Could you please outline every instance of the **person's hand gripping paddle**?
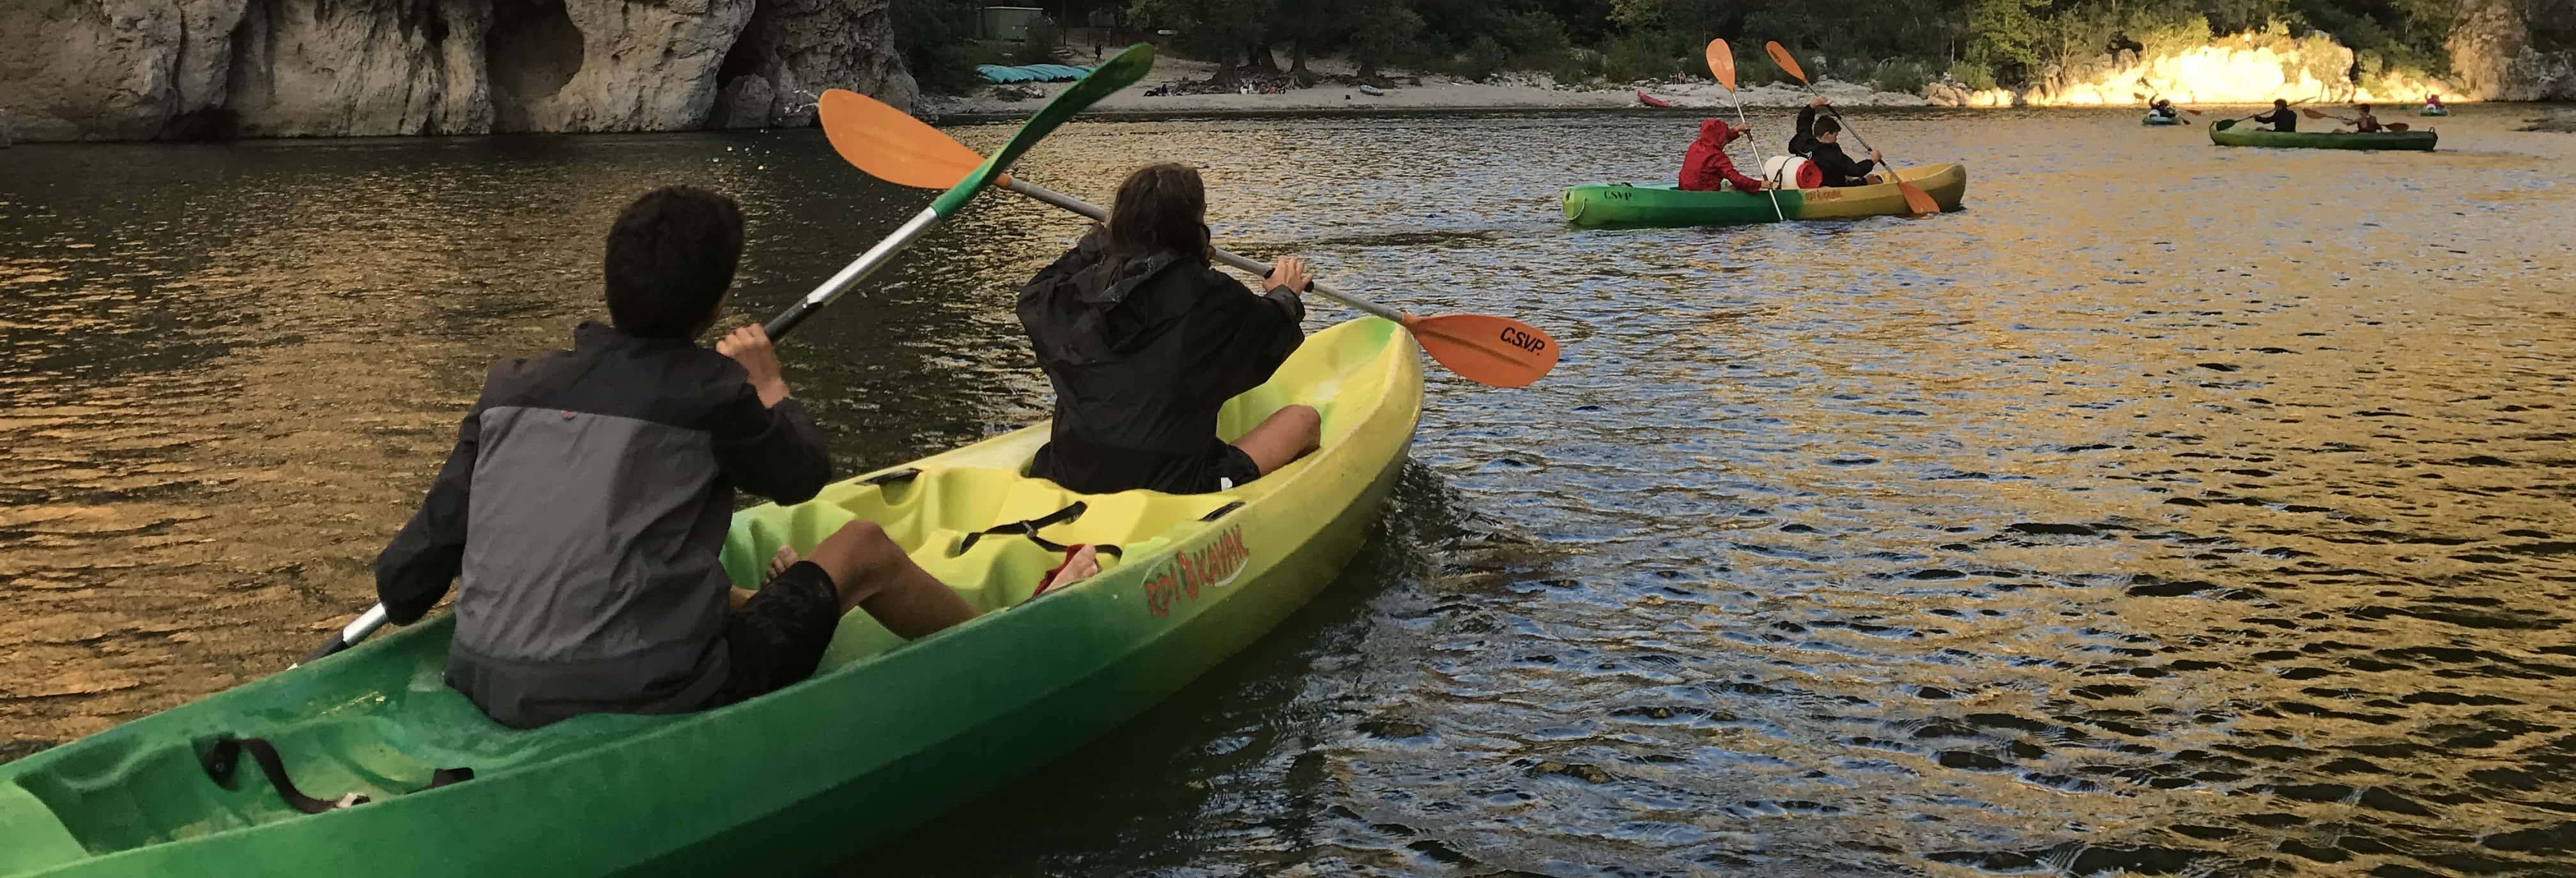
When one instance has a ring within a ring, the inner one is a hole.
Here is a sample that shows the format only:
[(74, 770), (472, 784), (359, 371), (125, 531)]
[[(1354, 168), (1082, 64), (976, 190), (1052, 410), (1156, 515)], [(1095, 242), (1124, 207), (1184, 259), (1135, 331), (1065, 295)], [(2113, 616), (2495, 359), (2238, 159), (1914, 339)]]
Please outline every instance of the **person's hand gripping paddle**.
[[(1888, 178), (1895, 184), (1907, 205), (1912, 218), (1919, 218), (1939, 213), (1940, 208), (1937, 202), (1917, 185), (1902, 179), (1891, 163), (1881, 160), (1886, 166)], [(1821, 97), (1794, 58), (1779, 42), (1766, 42), (1766, 51), (1778, 66), (1813, 95)], [(1851, 131), (1854, 139), (1863, 150), (1870, 150), (1866, 142), (1844, 119), (1844, 130)], [(1839, 121), (1843, 118), (1828, 103), (1827, 108)]]
[[(958, 212), (991, 181), (1008, 179), (1005, 169), (1021, 155), (1070, 118), (1105, 97), (1142, 79), (1152, 66), (1155, 52), (1149, 44), (1135, 44), (1096, 68), (1045, 105), (990, 159), (978, 158), (939, 187), (948, 190), (924, 210), (765, 325), (767, 335), (774, 340), (785, 335), (879, 269), (935, 225)], [(388, 621), (388, 610), (380, 603), (337, 632), (297, 664), (311, 662), (345, 650), (369, 636)]]
[[(1723, 39), (1713, 39), (1706, 49), (1706, 61), (1713, 76), (1729, 93), (1729, 102), (1738, 113), (1740, 126), (1749, 133), (1750, 126), (1739, 101), (1735, 100), (1736, 84), (1736, 71), (1730, 48)], [(1748, 137), (1756, 153), (1757, 169), (1767, 179), (1767, 157), (1763, 155), (1756, 139)], [(1765, 188), (1775, 208), (1775, 217), (1785, 222), (1785, 214), (1779, 204), (1777, 193), (1766, 184)]]
[[(834, 89), (823, 93), (819, 102), (822, 125), (835, 150), (847, 161), (870, 175), (889, 182), (921, 188), (944, 188), (961, 185), (987, 160), (940, 131), (884, 103), (850, 91)], [(1559, 360), (1558, 344), (1546, 333), (1519, 321), (1492, 315), (1471, 314), (1418, 317), (1406, 314), (1318, 281), (1311, 288), (1361, 311), (1403, 324), (1432, 358), (1461, 376), (1486, 385), (1509, 388), (1527, 386), (1547, 374)], [(992, 184), (1102, 222), (1110, 218), (1107, 209), (1003, 174), (991, 180)], [(1259, 276), (1269, 275), (1271, 266), (1220, 248), (1213, 248), (1217, 260)]]

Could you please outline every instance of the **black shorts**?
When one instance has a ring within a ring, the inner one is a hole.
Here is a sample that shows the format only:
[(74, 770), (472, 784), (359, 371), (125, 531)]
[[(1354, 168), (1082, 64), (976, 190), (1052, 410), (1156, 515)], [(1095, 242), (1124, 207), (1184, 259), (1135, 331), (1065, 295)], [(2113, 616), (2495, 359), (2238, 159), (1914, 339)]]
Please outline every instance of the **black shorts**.
[(717, 705), (735, 703), (783, 688), (811, 676), (834, 636), (841, 613), (837, 588), (827, 573), (811, 562), (798, 562), (767, 583), (728, 617), (725, 634), (731, 670), (717, 697)]
[(1239, 487), (1259, 478), (1262, 474), (1258, 465), (1245, 451), (1228, 443), (1216, 468), (1214, 478), (1226, 481), (1210, 481), (1208, 491), (1226, 491), (1231, 487)]

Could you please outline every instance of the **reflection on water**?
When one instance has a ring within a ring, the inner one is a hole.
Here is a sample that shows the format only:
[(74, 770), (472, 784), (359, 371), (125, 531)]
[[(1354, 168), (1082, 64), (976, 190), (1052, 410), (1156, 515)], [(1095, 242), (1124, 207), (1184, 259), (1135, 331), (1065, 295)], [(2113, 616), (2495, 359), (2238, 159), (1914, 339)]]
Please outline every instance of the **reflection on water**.
[[(908, 874), (1935, 874), (2008, 873), (2550, 875), (2576, 854), (2576, 623), (2576, 457), (2571, 142), (2510, 131), (2513, 109), (2477, 107), (2444, 121), (2434, 155), (2214, 149), (2198, 129), (2140, 129), (2127, 112), (1896, 113), (1853, 120), (1900, 160), (1969, 162), (1969, 211), (1933, 219), (1749, 229), (1575, 232), (1557, 221), (1554, 194), (1572, 181), (1663, 178), (1695, 129), (1685, 116), (1579, 115), (1077, 124), (1023, 163), (1028, 178), (1101, 200), (1122, 169), (1153, 157), (1206, 167), (1219, 238), (1256, 254), (1296, 251), (1411, 311), (1511, 313), (1569, 344), (1557, 374), (1527, 391), (1488, 390), (1437, 372), (1416, 455), (1380, 538), (1326, 598), (1209, 679), (1098, 744), (858, 863)], [(364, 567), (425, 485), (490, 359), (560, 342), (595, 305), (598, 235), (626, 197), (667, 181), (717, 185), (744, 198), (755, 226), (737, 309), (770, 314), (926, 201), (842, 167), (812, 132), (761, 135), (18, 148), (0, 168), (0, 443), (0, 748), (68, 738), (274, 671), (370, 596)], [(789, 343), (791, 379), (828, 425), (844, 470), (896, 462), (1043, 416), (1045, 400), (1009, 309), (1020, 282), (1081, 227), (1036, 205), (990, 198)], [(989, 149), (1007, 127), (956, 132)]]

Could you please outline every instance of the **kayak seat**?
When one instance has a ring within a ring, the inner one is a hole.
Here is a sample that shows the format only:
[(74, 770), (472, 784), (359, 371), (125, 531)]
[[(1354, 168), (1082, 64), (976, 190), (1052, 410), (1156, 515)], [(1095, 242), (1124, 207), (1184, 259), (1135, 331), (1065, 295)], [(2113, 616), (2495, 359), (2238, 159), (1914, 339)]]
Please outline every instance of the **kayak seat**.
[[(216, 737), (210, 734), (189, 742), (140, 747), (131, 744), (87, 748), (19, 779), (25, 794), (42, 803), (70, 839), (92, 853), (106, 853), (304, 816), (252, 767), (248, 755), (229, 788), (209, 776), (202, 747)], [(309, 721), (262, 731), (273, 739), (284, 769), (305, 792), (330, 800), (353, 792), (379, 801), (430, 786), (438, 769), (389, 745), (393, 722), (380, 716)], [(0, 825), (17, 826), (29, 820), (24, 799), (8, 793), (15, 786), (0, 788)], [(0, 856), (3, 865), (22, 853)]]

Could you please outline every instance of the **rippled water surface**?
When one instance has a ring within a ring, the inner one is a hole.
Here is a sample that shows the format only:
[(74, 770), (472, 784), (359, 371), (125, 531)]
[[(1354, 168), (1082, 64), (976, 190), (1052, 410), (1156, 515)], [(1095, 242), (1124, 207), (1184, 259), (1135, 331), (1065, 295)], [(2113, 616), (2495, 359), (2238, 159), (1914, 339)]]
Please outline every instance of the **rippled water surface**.
[[(1251, 252), (1308, 254), (1329, 273), (1413, 311), (1508, 313), (1549, 329), (1568, 347), (1556, 374), (1526, 391), (1483, 389), (1437, 371), (1410, 467), (1377, 540), (1321, 600), (1157, 711), (904, 841), (853, 854), (852, 872), (957, 875), (2493, 875), (2576, 875), (2576, 316), (2576, 138), (2510, 132), (2521, 110), (2478, 106), (2444, 121), (2437, 154), (2215, 149), (2198, 129), (2141, 129), (2127, 113), (1918, 112), (1857, 117), (1859, 131), (1904, 159), (1969, 164), (1968, 210), (1936, 218), (1735, 229), (1585, 233), (1563, 227), (1553, 198), (1569, 182), (1667, 178), (1696, 120), (1631, 114), (1094, 123), (1067, 127), (1022, 163), (1026, 177), (1098, 199), (1136, 162), (1177, 158), (1208, 170), (1219, 238)], [(489, 360), (560, 342), (596, 305), (598, 240), (614, 210), (652, 184), (707, 183), (742, 197), (754, 223), (737, 309), (766, 317), (928, 201), (841, 166), (813, 131), (756, 135), (17, 147), (0, 159), (0, 739), (11, 756), (275, 672), (373, 596), (365, 566), (423, 490)], [(1019, 283), (1080, 229), (1038, 205), (991, 197), (787, 343), (791, 380), (827, 424), (845, 472), (889, 464), (1041, 418), (1048, 403), (1009, 308)], [(989, 149), (1007, 125), (954, 129)]]

